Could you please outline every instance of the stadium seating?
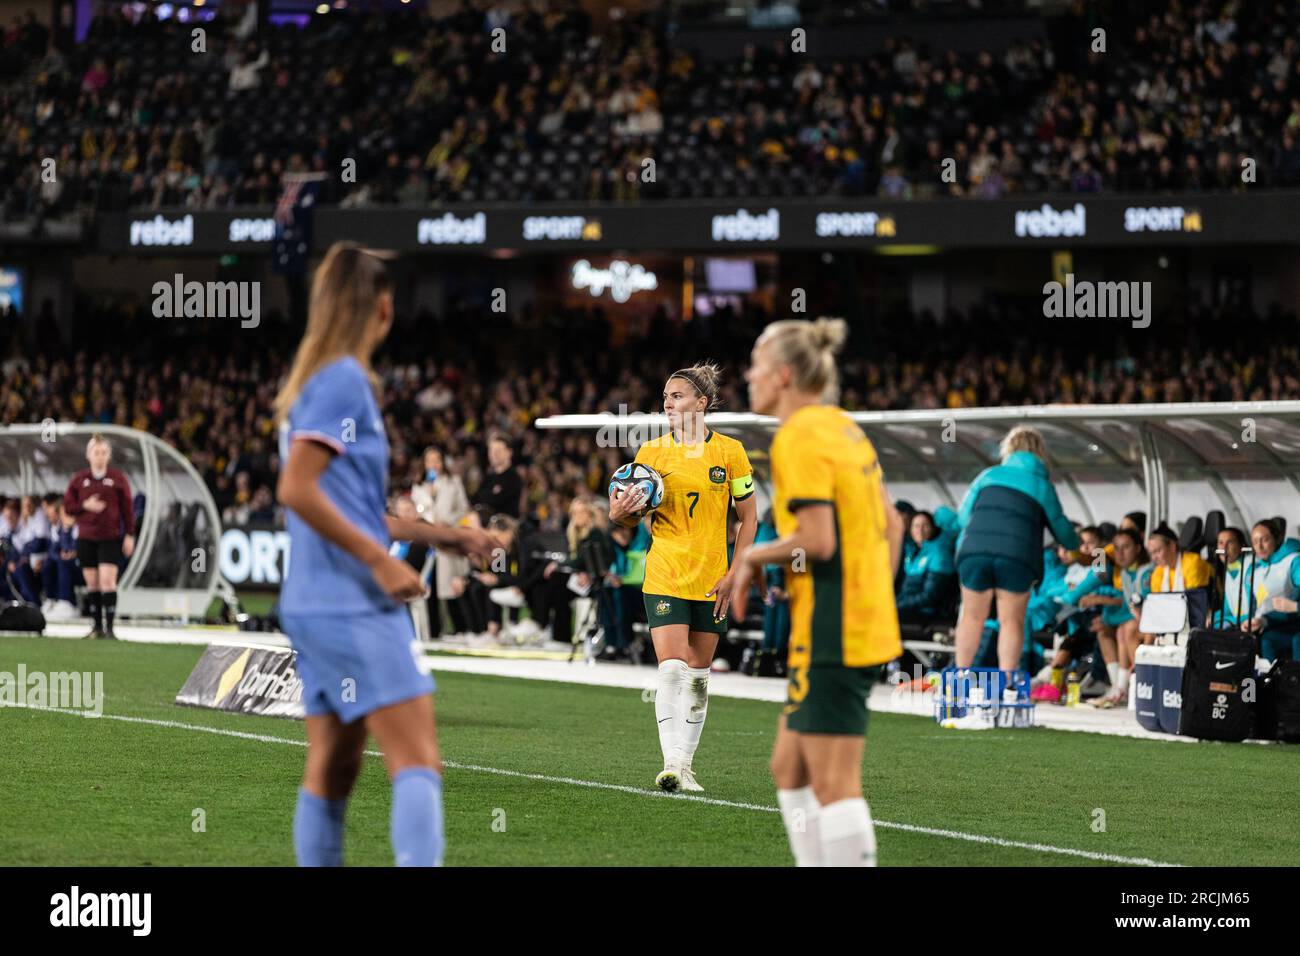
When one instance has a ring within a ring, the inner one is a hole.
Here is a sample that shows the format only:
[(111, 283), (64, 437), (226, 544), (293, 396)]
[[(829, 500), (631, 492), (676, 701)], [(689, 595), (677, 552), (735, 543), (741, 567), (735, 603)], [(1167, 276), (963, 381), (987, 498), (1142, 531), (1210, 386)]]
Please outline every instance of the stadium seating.
[[(260, 47), (220, 19), (207, 24), (209, 49), (202, 57), (190, 53), (190, 24), (106, 17), (94, 23), (88, 43), (60, 53), (30, 29), (9, 33), (0, 57), (0, 181), (7, 215), (183, 205), (198, 208), (274, 202), (283, 170), (337, 170), (344, 156), (358, 160), (358, 185), (349, 190), (331, 176), (322, 201), (398, 202), (631, 200), (819, 196), (996, 196), (1009, 193), (1242, 189), (1240, 157), (1251, 156), (1259, 164), (1254, 188), (1300, 185), (1300, 149), (1289, 134), (1295, 114), (1266, 104), (1290, 100), (1291, 63), (1272, 41), (1275, 30), (1295, 30), (1300, 12), (1263, 4), (1239, 5), (1225, 25), (1215, 4), (1168, 11), (1153, 30), (1147, 3), (1109, 11), (1110, 53), (1082, 57), (1074, 47), (1008, 37), (1005, 48), (974, 51), (914, 46), (904, 39), (850, 58), (799, 56), (768, 46), (728, 58), (693, 49), (669, 17), (633, 13), (597, 31), (579, 8), (540, 4), (510, 22), (510, 59), (489, 50), (483, 24), (468, 8), (440, 21), (416, 10), (374, 16), (342, 11), (269, 30)], [(1203, 121), (1169, 133), (1163, 99), (1186, 76), (1182, 108)], [(60, 181), (44, 190), (32, 188), (31, 156), (61, 157)], [(661, 172), (654, 183), (618, 175), (625, 163), (654, 157)], [(251, 89), (232, 90), (231, 73), (261, 56)], [(1235, 96), (1241, 75), (1272, 83), (1272, 95)], [(955, 183), (937, 175), (944, 156), (959, 159)], [(1052, 37), (1084, 28), (1065, 10)], [(814, 24), (830, 9), (806, 11)]]

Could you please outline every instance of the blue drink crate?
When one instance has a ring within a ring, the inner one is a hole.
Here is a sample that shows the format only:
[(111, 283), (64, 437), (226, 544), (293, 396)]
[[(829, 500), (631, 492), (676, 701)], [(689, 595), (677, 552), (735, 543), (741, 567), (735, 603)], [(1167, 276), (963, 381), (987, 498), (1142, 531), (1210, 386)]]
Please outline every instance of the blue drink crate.
[[(1030, 695), (1031, 687), (1029, 674), (1021, 669), (1014, 672), (1009, 683), (1005, 672), (995, 668), (964, 668), (948, 667), (941, 672), (941, 681), (934, 703), (934, 716), (937, 723), (949, 719), (960, 719), (972, 714), (980, 714), (990, 727), (1028, 727), (1034, 724), (1034, 704)], [(1009, 687), (1016, 691), (1015, 703), (1003, 702), (1003, 691)]]

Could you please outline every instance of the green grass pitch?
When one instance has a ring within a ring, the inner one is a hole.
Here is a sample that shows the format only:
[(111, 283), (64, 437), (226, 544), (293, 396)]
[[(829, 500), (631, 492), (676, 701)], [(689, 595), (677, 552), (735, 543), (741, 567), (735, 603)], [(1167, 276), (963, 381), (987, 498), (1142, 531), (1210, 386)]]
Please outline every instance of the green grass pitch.
[[(1046, 730), (944, 731), (924, 718), (876, 714), (869, 732), (864, 787), (877, 821), (881, 865), (1086, 865), (1107, 862), (1036, 849), (998, 845), (887, 826), (901, 824), (1023, 843), (1187, 865), (1300, 865), (1296, 747), (1157, 742)], [(714, 698), (695, 768), (708, 798), (745, 806), (727, 806), (651, 792), (660, 761), (652, 705), (635, 690), (440, 673), (437, 706), (446, 770), (447, 865), (788, 865), (790, 860), (779, 816), (766, 766), (778, 708), (772, 703)], [(302, 746), (145, 723), (0, 708), (0, 864), (14, 865), (292, 865), (291, 818), (304, 757)], [(201, 653), (192, 647), (0, 637), (0, 671), (103, 671), (106, 715), (178, 723), (302, 742), (303, 723), (179, 707), (171, 702)], [(389, 865), (389, 790), (380, 758), (369, 757), (348, 810), (346, 853), (350, 865)], [(195, 832), (196, 810), (203, 810), (204, 832)]]

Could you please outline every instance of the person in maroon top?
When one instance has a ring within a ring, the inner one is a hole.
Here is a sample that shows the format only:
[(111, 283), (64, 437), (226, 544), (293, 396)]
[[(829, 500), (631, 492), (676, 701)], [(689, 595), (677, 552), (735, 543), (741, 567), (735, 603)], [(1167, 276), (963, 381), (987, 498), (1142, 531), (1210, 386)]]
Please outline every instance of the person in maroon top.
[(64, 497), (65, 512), (77, 518), (77, 555), (86, 583), (93, 625), (87, 639), (115, 639), (113, 624), (115, 614), (118, 564), (122, 557), (130, 557), (134, 549), (134, 520), (131, 491), (126, 476), (119, 470), (110, 467), (111, 445), (97, 433), (90, 440), (87, 447), (88, 468), (78, 471), (71, 480)]

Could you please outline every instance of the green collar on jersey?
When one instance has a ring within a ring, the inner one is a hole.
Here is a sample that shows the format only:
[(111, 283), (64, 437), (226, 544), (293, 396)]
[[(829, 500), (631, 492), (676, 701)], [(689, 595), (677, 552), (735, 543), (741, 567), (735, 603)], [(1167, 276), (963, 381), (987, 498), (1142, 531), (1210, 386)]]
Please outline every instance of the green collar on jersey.
[[(684, 444), (678, 437), (675, 431), (671, 431), (671, 435), (672, 439), (675, 444)], [(710, 430), (706, 430), (706, 435), (704, 442), (710, 441), (714, 433)]]

